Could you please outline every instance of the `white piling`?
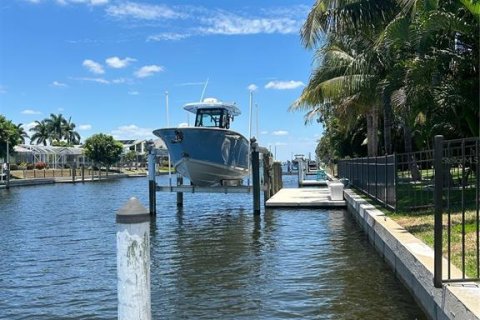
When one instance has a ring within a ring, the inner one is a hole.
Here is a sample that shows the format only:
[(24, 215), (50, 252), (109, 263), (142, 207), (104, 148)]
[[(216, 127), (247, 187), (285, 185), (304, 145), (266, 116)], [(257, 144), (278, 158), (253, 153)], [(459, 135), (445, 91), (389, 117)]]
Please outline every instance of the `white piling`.
[(119, 320), (151, 320), (151, 315), (150, 268), (150, 238), (149, 234), (150, 224), (150, 215), (147, 209), (135, 198), (131, 198), (124, 207), (119, 210), (116, 217), (117, 227), (117, 267), (118, 317)]

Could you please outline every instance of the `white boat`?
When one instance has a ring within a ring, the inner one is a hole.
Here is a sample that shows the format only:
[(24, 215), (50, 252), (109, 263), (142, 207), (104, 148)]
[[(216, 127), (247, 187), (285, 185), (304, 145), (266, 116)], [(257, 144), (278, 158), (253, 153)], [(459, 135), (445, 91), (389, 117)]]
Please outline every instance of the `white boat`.
[(207, 98), (201, 102), (185, 104), (184, 109), (196, 114), (194, 127), (165, 128), (154, 130), (153, 133), (164, 141), (167, 147), (171, 160), (176, 171), (190, 180), (192, 184), (200, 186), (229, 185), (239, 185), (245, 176), (249, 175), (249, 141), (242, 135), (230, 129), (230, 123), (242, 112), (234, 103), (225, 103), (213, 98)]

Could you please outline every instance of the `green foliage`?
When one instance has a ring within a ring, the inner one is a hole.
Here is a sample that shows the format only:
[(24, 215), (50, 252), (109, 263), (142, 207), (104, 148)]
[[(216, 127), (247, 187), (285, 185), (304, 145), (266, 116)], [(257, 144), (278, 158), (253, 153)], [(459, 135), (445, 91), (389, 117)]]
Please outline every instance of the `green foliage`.
[[(480, 5), (477, 1), (436, 1), (318, 0), (313, 6), (301, 31), (302, 40), (305, 47), (316, 51), (314, 65), (309, 82), (296, 102), (291, 106), (290, 111), (306, 111), (305, 122), (316, 120), (325, 126), (325, 135), (317, 149), (318, 153), (334, 158), (343, 154), (342, 146), (350, 145), (348, 155), (353, 156), (359, 152), (356, 147), (372, 143), (373, 118), (372, 110), (381, 106), (380, 121), (384, 129), (373, 135), (384, 136), (383, 144), (377, 150), (397, 152), (429, 148), (434, 135), (443, 134), (447, 139), (477, 136), (480, 131), (479, 124), (480, 84), (478, 67), (480, 48), (478, 36)], [(359, 120), (367, 129), (359, 129)], [(360, 133), (364, 135), (363, 140), (355, 137)]]
[(102, 164), (106, 166), (109, 166), (119, 161), (123, 150), (123, 145), (117, 141), (111, 136), (103, 134), (95, 134), (86, 140), (84, 146), (86, 156), (95, 162)]
[(6, 155), (7, 139), (9, 143), (9, 151), (11, 155), (14, 150), (14, 146), (22, 142), (22, 133), (18, 128), (22, 129), (21, 125), (17, 126), (12, 121), (8, 120), (2, 115), (0, 115), (0, 157), (5, 159)]
[(35, 126), (29, 130), (33, 132), (31, 139), (31, 143), (47, 145), (48, 141), (50, 145), (57, 146), (71, 146), (75, 144), (79, 144), (81, 139), (80, 135), (75, 130), (76, 126), (69, 117), (68, 121), (64, 118), (62, 114), (54, 115), (56, 114), (50, 114), (50, 118), (43, 119), (42, 121), (35, 121)]

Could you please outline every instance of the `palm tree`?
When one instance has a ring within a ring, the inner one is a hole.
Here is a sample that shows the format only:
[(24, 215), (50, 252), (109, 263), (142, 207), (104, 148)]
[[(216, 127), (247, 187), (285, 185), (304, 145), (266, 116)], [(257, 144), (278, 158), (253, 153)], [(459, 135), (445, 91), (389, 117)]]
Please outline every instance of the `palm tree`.
[(45, 119), (41, 121), (35, 121), (36, 125), (34, 127), (29, 130), (35, 133), (31, 136), (31, 144), (35, 143), (35, 141), (37, 145), (42, 143), (45, 147), (47, 145), (47, 141), (51, 142), (50, 128)]
[(25, 139), (30, 137), (28, 135), (27, 133), (26, 133), (22, 123), (20, 123), (16, 125), (16, 127), (19, 137), (19, 142), (23, 144), (25, 143)]
[[(312, 73), (309, 83), (298, 100), (293, 106), (294, 110), (308, 107), (313, 108), (320, 104), (328, 103), (334, 106), (353, 107), (362, 109), (367, 121), (368, 154), (372, 156), (376, 155), (378, 150), (378, 138), (377, 131), (380, 106), (384, 109), (385, 125), (392, 124), (389, 120), (388, 104), (384, 106), (386, 101), (382, 95), (381, 85), (387, 72), (385, 65), (385, 58), (380, 51), (375, 50), (374, 41), (385, 25), (396, 14), (398, 7), (394, 1), (359, 0), (359, 1), (317, 0), (307, 18), (301, 32), (302, 40), (306, 48), (316, 47), (320, 41), (325, 40), (326, 44), (321, 48), (317, 50), (317, 57), (324, 56), (322, 64), (316, 69)], [(391, 145), (391, 141), (386, 141), (384, 145)], [(383, 131), (391, 131), (390, 127)]]
[(45, 122), (48, 126), (52, 140), (54, 140), (59, 141), (63, 139), (64, 135), (64, 130), (66, 122), (66, 120), (63, 116), (62, 114), (55, 115), (54, 113), (50, 114), (50, 118), (48, 118), (44, 120)]
[(79, 134), (75, 129), (76, 125), (72, 122), (71, 121), (71, 117), (64, 123), (63, 128), (63, 136), (66, 140), (69, 145), (79, 144), (81, 139), (80, 135)]

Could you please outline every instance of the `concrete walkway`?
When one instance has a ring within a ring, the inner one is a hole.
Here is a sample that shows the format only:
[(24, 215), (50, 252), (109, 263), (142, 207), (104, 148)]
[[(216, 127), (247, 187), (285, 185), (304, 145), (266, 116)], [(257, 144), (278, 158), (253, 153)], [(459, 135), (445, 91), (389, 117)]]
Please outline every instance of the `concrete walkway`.
[(266, 207), (309, 207), (313, 208), (334, 207), (345, 207), (346, 205), (345, 200), (335, 201), (331, 201), (329, 189), (325, 187), (323, 188), (283, 188), (265, 203)]

